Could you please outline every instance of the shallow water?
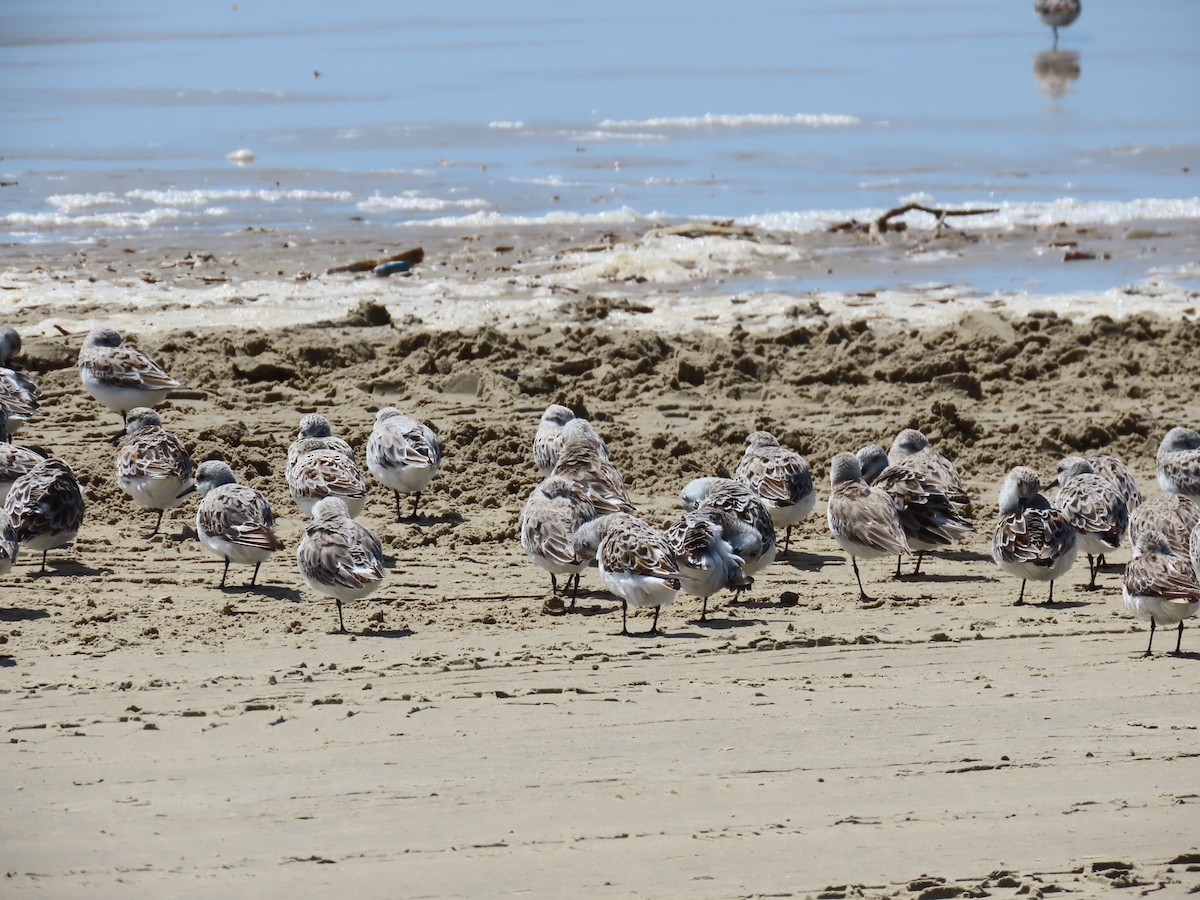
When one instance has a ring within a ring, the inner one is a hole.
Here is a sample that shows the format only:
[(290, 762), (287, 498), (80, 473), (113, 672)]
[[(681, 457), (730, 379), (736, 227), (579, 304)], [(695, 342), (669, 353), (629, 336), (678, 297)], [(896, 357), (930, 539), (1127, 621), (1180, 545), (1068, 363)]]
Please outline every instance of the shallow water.
[[(1194, 114), (1200, 55), (1194, 52), (1200, 8), (1193, 0), (1091, 0), (1051, 53), (1051, 35), (1024, 1), (783, 4), (762, 0), (739, 4), (614, 2), (595, 9), (564, 9), (561, 4), (463, 2), (434, 9), (383, 2), (290, 4), (285, 18), (275, 4), (116, 2), (82, 8), (69, 0), (12, 0), (0, 40), (0, 113), (7, 125), (0, 193), (0, 225), (17, 241), (246, 227), (441, 221), (452, 226), (518, 221), (586, 220), (651, 215), (828, 220), (812, 211), (883, 209), (913, 195), (943, 203), (1007, 203), (1027, 211), (1066, 197), (1094, 204), (1200, 197), (1200, 124)], [(255, 156), (240, 166), (225, 157), (243, 148)]]

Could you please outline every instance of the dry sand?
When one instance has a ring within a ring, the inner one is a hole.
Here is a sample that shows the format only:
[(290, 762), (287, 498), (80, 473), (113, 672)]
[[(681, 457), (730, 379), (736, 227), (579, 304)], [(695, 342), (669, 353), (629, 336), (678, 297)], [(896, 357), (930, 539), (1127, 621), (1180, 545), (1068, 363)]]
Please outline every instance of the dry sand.
[[(153, 321), (134, 339), (188, 386), (161, 410), (199, 460), (219, 456), (272, 500), (290, 549), (303, 531), (281, 469), (299, 415), (320, 409), (361, 454), (377, 407), (394, 404), (434, 425), (448, 453), (418, 522), (394, 523), (392, 498), (376, 485), (360, 520), (379, 531), (393, 566), (377, 597), (347, 608), (351, 637), (335, 634), (335, 610), (301, 585), (291, 549), (264, 565), (258, 589), (245, 589), (249, 568), (231, 568), (229, 591), (216, 589), (222, 565), (194, 540), (194, 504), (168, 513), (162, 534), (146, 541), (153, 514), (133, 508), (114, 484), (113, 417), (82, 395), (73, 364), (80, 336), (28, 339), (25, 358), (46, 389), (44, 415), (18, 437), (70, 459), (85, 482), (89, 508), (81, 538), (40, 576), (33, 553), (0, 582), (0, 727), (10, 739), (2, 783), (9, 813), (0, 829), (8, 896), (82, 897), (387, 896), (905, 897), (1184, 894), (1200, 887), (1200, 633), (1185, 631), (1183, 657), (1140, 658), (1147, 632), (1123, 610), (1116, 567), (1089, 593), (1080, 566), (1058, 585), (1053, 606), (1012, 607), (1019, 586), (989, 560), (996, 489), (1008, 466), (1025, 462), (1048, 474), (1067, 451), (1099, 449), (1126, 457), (1149, 494), (1156, 442), (1171, 425), (1200, 423), (1200, 323), (1147, 317), (1074, 323), (1049, 313), (1023, 319), (978, 312), (949, 327), (906, 332), (819, 320), (781, 332), (665, 335), (615, 324), (612, 299), (571, 295), (534, 322), (457, 333), (404, 322), (371, 326), (373, 308), (342, 322), (277, 329), (172, 330), (170, 318)], [(516, 544), (516, 515), (537, 479), (528, 450), (540, 411), (562, 401), (597, 421), (648, 520), (664, 525), (686, 479), (731, 471), (747, 431), (766, 426), (810, 458), (824, 497), (831, 454), (919, 426), (960, 466), (976, 499), (978, 534), (967, 546), (925, 561), (925, 578), (891, 580), (891, 561), (867, 562), (863, 577), (885, 603), (861, 609), (848, 563), (824, 529), (824, 505), (793, 537), (793, 555), (760, 575), (750, 599), (697, 623), (698, 602), (685, 598), (662, 614), (663, 637), (621, 638), (618, 608), (592, 569), (578, 613), (544, 614), (549, 581)]]

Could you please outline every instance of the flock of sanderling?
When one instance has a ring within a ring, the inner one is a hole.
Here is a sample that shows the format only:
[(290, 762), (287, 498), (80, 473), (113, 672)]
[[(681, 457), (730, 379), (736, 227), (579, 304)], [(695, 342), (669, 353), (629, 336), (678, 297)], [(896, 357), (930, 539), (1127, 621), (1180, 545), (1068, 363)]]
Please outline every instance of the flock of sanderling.
[[(275, 520), (268, 501), (256, 490), (240, 483), (226, 462), (211, 459), (196, 467), (181, 440), (163, 428), (160, 416), (151, 408), (181, 386), (143, 352), (123, 342), (117, 331), (103, 327), (94, 329), (85, 340), (78, 362), (84, 390), (100, 403), (124, 417), (124, 427), (113, 438), (114, 444), (126, 437), (116, 459), (117, 483), (138, 505), (160, 511), (153, 534), (159, 530), (164, 510), (182, 505), (190, 493), (200, 493), (195, 526), (200, 543), (225, 561), (220, 585), (223, 589), (231, 562), (255, 567), (250, 583), (254, 586), (261, 564), (286, 546), (274, 532)], [(363, 509), (368, 486), (350, 445), (333, 435), (325, 417), (311, 413), (300, 420), (299, 433), (288, 452), (287, 479), (292, 497), (309, 520), (297, 551), (298, 570), (306, 585), (336, 600), (340, 630), (345, 631), (341, 603), (366, 597), (380, 586), (385, 576), (379, 536), (353, 520)], [(7, 326), (0, 333), (0, 471), (0, 575), (12, 568), (20, 549), (41, 551), (44, 572), (47, 552), (73, 542), (84, 521), (85, 501), (77, 479), (68, 462), (10, 444), (7, 439), (40, 407), (41, 391), (28, 375), (7, 367), (20, 346), (20, 337)], [(379, 409), (366, 451), (367, 470), (395, 493), (399, 521), (401, 493), (414, 495), (413, 516), (417, 510), (421, 494), (437, 472), (442, 450), (432, 429), (390, 407)]]
[[(581, 573), (595, 560), (607, 588), (622, 601), (622, 634), (627, 633), (627, 607), (654, 607), (653, 634), (661, 611), (682, 591), (703, 599), (701, 621), (707, 617), (709, 597), (724, 589), (740, 594), (777, 555), (777, 529), (786, 528), (783, 550), (787, 554), (791, 529), (815, 509), (816, 495), (808, 462), (767, 432), (752, 432), (732, 478), (704, 477), (688, 483), (680, 494), (681, 516), (662, 532), (635, 516), (632, 501), (600, 435), (565, 407), (552, 404), (543, 415), (533, 443), (533, 459), (544, 478), (526, 502), (520, 520), (520, 541), (528, 555), (551, 575), (551, 592), (559, 593), (558, 576), (564, 576), (574, 604)], [(1022, 465), (1012, 469), (1000, 489), (999, 516), (993, 535), (993, 559), (1002, 570), (1021, 579), (1019, 606), (1029, 580), (1052, 582), (1070, 570), (1080, 550), (1088, 556), (1091, 588), (1107, 554), (1119, 548), (1128, 535), (1135, 556), (1125, 569), (1123, 592), (1128, 609), (1151, 622), (1151, 645), (1157, 625), (1179, 625), (1178, 654), (1184, 619), (1200, 609), (1200, 433), (1175, 427), (1163, 439), (1157, 458), (1161, 494), (1144, 500), (1127, 466), (1112, 456), (1069, 457), (1059, 464), (1057, 498), (1046, 500), (1036, 471)], [(829, 532), (850, 558), (862, 603), (878, 605), (864, 590), (857, 560), (896, 555), (898, 576), (901, 557), (917, 552), (916, 575), (925, 552), (946, 547), (972, 533), (970, 500), (955, 465), (931, 447), (924, 433), (908, 428), (896, 437), (889, 452), (876, 445), (836, 454), (830, 463)]]
[[(627, 634), (628, 607), (655, 609), (649, 634), (657, 632), (659, 614), (681, 591), (702, 599), (701, 621), (707, 617), (709, 597), (725, 589), (740, 595), (777, 556), (777, 530), (784, 529), (783, 553), (788, 554), (792, 528), (814, 512), (817, 498), (809, 464), (766, 431), (751, 432), (733, 478), (703, 477), (689, 482), (680, 493), (681, 516), (662, 532), (638, 518), (621, 474), (596, 428), (562, 405), (545, 410), (533, 439), (532, 458), (543, 478), (524, 505), (519, 522), (520, 545), (550, 575), (552, 595), (570, 589), (573, 606), (583, 571), (595, 562), (609, 591), (622, 601), (622, 634)], [(1081, 550), (1087, 556), (1092, 589), (1105, 558), (1128, 538), (1135, 555), (1124, 571), (1125, 606), (1151, 623), (1149, 653), (1157, 625), (1178, 625), (1177, 654), (1185, 619), (1200, 609), (1200, 433), (1175, 427), (1163, 439), (1156, 459), (1161, 493), (1144, 500), (1126, 465), (1112, 456), (1070, 457), (1059, 463), (1055, 501), (1044, 498), (1037, 472), (1023, 465), (1011, 469), (1000, 490), (992, 556), (1000, 569), (1021, 579), (1020, 605), (1028, 580), (1053, 583), (1071, 568)], [(282, 548), (268, 501), (218, 459), (195, 466), (182, 441), (165, 430), (153, 407), (181, 385), (110, 327), (91, 331), (78, 356), (86, 393), (125, 419), (113, 442), (125, 441), (116, 458), (117, 483), (138, 506), (159, 510), (156, 533), (165, 511), (200, 493), (195, 529), (202, 545), (223, 560), (222, 589), (231, 563), (254, 566), (253, 586), (261, 564)], [(973, 532), (970, 499), (955, 465), (935, 450), (922, 432), (906, 428), (886, 451), (876, 444), (834, 455), (830, 465), (829, 531), (851, 560), (862, 603), (877, 604), (864, 590), (857, 560), (893, 556), (917, 555), (916, 576), (925, 553), (952, 545)], [(320, 414), (307, 414), (288, 452), (286, 472), (290, 493), (308, 520), (296, 554), (299, 573), (309, 587), (336, 600), (340, 630), (345, 632), (342, 603), (367, 597), (381, 585), (385, 574), (380, 538), (354, 519), (363, 509), (369, 485), (352, 449)], [(0, 572), (10, 570), (21, 548), (46, 553), (76, 539), (86, 512), (83, 494), (69, 463), (11, 444), (8, 437), (37, 412), (42, 394), (32, 378), (8, 365), (21, 346), (15, 330), (0, 327)], [(395, 494), (397, 522), (402, 519), (401, 494), (413, 495), (412, 517), (441, 463), (442, 450), (433, 429), (389, 406), (379, 410), (366, 449), (366, 470)]]

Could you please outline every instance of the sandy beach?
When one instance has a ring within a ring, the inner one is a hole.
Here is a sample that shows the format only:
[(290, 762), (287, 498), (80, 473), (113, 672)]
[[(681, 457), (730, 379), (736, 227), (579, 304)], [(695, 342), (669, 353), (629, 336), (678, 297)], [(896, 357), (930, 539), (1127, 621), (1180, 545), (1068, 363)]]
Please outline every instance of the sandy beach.
[[(824, 308), (742, 310), (734, 297), (705, 322), (662, 312), (689, 289), (617, 277), (572, 289), (531, 285), (528, 274), (565, 268), (550, 244), (613, 249), (611, 235), (426, 236), (423, 271), (403, 285), (323, 270), (388, 249), (386, 238), (302, 247), (305, 259), (273, 262), (274, 238), (228, 247), (90, 247), (83, 259), (9, 250), (5, 316), (27, 336), (22, 362), (42, 380), (44, 409), (18, 440), (70, 459), (86, 489), (87, 520), (73, 548), (52, 552), (45, 576), (31, 553), (0, 583), (0, 726), (10, 741), (3, 782), (11, 811), (0, 829), (9, 894), (53, 897), (410, 896), (878, 897), (1184, 895), (1200, 887), (1196, 671), (1200, 634), (1185, 630), (1182, 657), (1141, 658), (1147, 631), (1120, 604), (1120, 551), (1091, 593), (1081, 564), (1056, 586), (1053, 605), (1012, 606), (1020, 583), (1001, 574), (989, 557), (998, 486), (1010, 465), (1031, 464), (1048, 480), (1062, 455), (1098, 449), (1127, 459), (1146, 494), (1155, 492), (1154, 451), (1168, 427), (1200, 423), (1200, 330), (1191, 293), (1177, 289), (1165, 314), (1061, 316), (1051, 309), (953, 307), (920, 329)], [(597, 424), (647, 521), (665, 526), (688, 478), (732, 471), (748, 431), (766, 427), (807, 456), (818, 482), (819, 507), (741, 603), (720, 598), (708, 623), (691, 597), (662, 612), (662, 637), (620, 637), (620, 608), (590, 569), (578, 611), (552, 615), (547, 576), (524, 556), (515, 536), (518, 511), (538, 479), (528, 450), (541, 410), (563, 402)], [(220, 458), (272, 501), (286, 545), (248, 589), (249, 568), (231, 568), (229, 590), (217, 590), (222, 565), (195, 540), (194, 503), (167, 513), (162, 534), (116, 487), (110, 436), (120, 422), (82, 393), (74, 363), (86, 326), (110, 318), (186, 386), (159, 410), (197, 459)], [(361, 455), (378, 407), (394, 404), (436, 428), (447, 456), (416, 521), (394, 522), (393, 498), (375, 483), (360, 521), (379, 532), (390, 564), (386, 585), (370, 600), (346, 607), (350, 636), (337, 634), (334, 606), (302, 586), (293, 555), (304, 525), (283, 481), (286, 450), (302, 413), (320, 410)], [(864, 581), (885, 602), (862, 609), (848, 562), (824, 527), (829, 460), (836, 451), (889, 441), (903, 427), (920, 427), (963, 471), (976, 506), (974, 539), (924, 562), (924, 577), (892, 579), (893, 561), (865, 562)], [(212, 295), (193, 264), (203, 251), (231, 294), (274, 278), (269, 313), (241, 315), (257, 301)], [(144, 273), (158, 277), (161, 307), (110, 302)], [(494, 285), (517, 258), (511, 302), (469, 298), (471, 284)], [(289, 290), (310, 281), (325, 288), (291, 325), (284, 320)], [(802, 253), (850, 255), (852, 238), (815, 237)], [(1146, 240), (1113, 229), (1114, 248)], [(212, 322), (187, 316), (210, 301)], [(1169, 238), (1194, 241), (1194, 225)]]

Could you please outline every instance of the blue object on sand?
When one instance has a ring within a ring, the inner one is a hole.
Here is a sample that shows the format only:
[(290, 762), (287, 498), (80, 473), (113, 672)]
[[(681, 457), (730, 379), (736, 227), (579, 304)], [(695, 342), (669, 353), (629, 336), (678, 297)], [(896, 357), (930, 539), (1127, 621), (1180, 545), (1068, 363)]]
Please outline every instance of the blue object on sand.
[(407, 260), (398, 260), (385, 262), (374, 267), (373, 271), (376, 276), (385, 277), (395, 274), (406, 273), (410, 271), (411, 267), (411, 262)]

